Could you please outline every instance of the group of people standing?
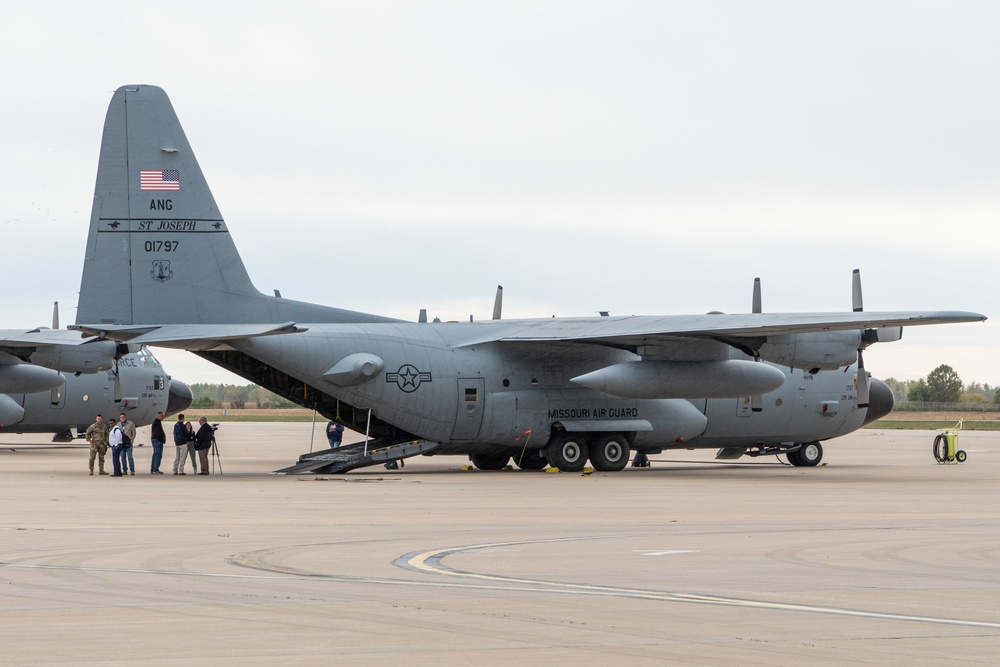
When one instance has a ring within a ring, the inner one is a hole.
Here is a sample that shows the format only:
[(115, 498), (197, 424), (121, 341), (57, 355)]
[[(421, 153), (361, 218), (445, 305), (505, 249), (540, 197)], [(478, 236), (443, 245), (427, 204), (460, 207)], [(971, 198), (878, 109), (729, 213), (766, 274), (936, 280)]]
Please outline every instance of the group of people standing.
[[(136, 425), (128, 420), (126, 413), (120, 413), (118, 423), (111, 417), (105, 425), (102, 415), (98, 414), (94, 423), (86, 431), (86, 439), (90, 447), (89, 467), (90, 475), (95, 475), (95, 460), (98, 461), (98, 475), (109, 475), (105, 470), (105, 458), (108, 447), (112, 449), (113, 477), (134, 476), (135, 466), (132, 451), (136, 435)], [(195, 431), (192, 423), (184, 421), (184, 415), (180, 413), (172, 431), (176, 451), (173, 466), (173, 475), (187, 475), (184, 471), (185, 461), (190, 455), (192, 474), (209, 475), (209, 451), (212, 446), (214, 430), (203, 416), (199, 420), (200, 427)], [(160, 469), (166, 437), (162, 422), (165, 413), (159, 411), (151, 427), (152, 454), (149, 474), (164, 474)]]
[[(195, 432), (192, 423), (184, 421), (184, 415), (182, 412), (178, 417), (173, 429), (173, 437), (176, 451), (173, 466), (173, 475), (185, 475), (184, 468), (185, 461), (190, 455), (192, 474), (208, 475), (208, 455), (211, 448), (214, 430), (207, 422), (205, 416), (199, 419), (199, 430)], [(196, 465), (196, 453), (200, 465)]]
[(114, 417), (110, 417), (107, 424), (103, 423), (103, 415), (97, 415), (96, 420), (86, 431), (86, 438), (90, 446), (89, 468), (91, 476), (95, 474), (94, 466), (96, 458), (99, 463), (99, 475), (109, 475), (105, 470), (105, 457), (109, 445), (112, 452), (113, 476), (120, 477), (127, 475), (134, 475), (135, 468), (132, 449), (136, 433), (135, 424), (128, 420), (125, 413), (121, 413), (117, 422)]

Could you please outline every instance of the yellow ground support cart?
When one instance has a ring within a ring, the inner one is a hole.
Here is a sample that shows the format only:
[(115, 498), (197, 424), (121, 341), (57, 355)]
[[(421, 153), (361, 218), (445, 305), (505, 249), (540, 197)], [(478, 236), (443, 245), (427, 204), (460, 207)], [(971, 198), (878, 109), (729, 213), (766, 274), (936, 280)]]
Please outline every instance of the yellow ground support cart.
[(938, 463), (945, 464), (961, 463), (967, 460), (967, 455), (965, 451), (957, 449), (958, 439), (958, 431), (960, 431), (963, 425), (963, 420), (960, 420), (953, 430), (944, 431), (935, 437), (933, 445), (933, 454)]

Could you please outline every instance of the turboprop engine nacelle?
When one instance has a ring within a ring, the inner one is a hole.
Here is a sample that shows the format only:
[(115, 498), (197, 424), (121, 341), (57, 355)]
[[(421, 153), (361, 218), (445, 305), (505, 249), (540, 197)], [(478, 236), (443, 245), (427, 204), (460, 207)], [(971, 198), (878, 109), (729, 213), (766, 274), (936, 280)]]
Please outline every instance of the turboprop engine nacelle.
[(65, 383), (65, 379), (61, 373), (50, 369), (21, 363), (0, 365), (0, 394), (13, 394), (32, 393), (48, 391), (60, 387)]
[(75, 373), (92, 373), (112, 369), (117, 350), (117, 343), (110, 341), (98, 341), (76, 345), (51, 345), (38, 348), (29, 358), (31, 363), (59, 371)]
[(777, 364), (794, 368), (810, 370), (816, 369), (825, 370), (834, 370), (854, 363), (858, 356), (857, 351), (861, 345), (862, 333), (858, 330), (809, 333), (768, 336), (766, 341), (758, 350), (760, 357)]
[(776, 389), (783, 384), (785, 376), (782, 371), (766, 364), (745, 360), (677, 361), (644, 360), (616, 364), (570, 379), (573, 383), (620, 397), (643, 399), (686, 398), (734, 398), (743, 396), (763, 394)]

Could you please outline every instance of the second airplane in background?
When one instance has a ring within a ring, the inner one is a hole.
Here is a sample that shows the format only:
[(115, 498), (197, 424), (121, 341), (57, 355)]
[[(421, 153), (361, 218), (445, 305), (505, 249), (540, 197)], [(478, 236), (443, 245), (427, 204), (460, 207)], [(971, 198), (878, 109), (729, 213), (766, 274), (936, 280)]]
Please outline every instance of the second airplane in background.
[(185, 410), (192, 402), (192, 393), (187, 385), (170, 377), (150, 351), (138, 345), (128, 346), (110, 341), (82, 339), (79, 332), (59, 330), (57, 303), (51, 329), (0, 330), (0, 433), (55, 433), (58, 440), (70, 440), (73, 436), (72, 430), (84, 431), (98, 413), (109, 416), (124, 412), (139, 426), (151, 424), (158, 410), (169, 414)]

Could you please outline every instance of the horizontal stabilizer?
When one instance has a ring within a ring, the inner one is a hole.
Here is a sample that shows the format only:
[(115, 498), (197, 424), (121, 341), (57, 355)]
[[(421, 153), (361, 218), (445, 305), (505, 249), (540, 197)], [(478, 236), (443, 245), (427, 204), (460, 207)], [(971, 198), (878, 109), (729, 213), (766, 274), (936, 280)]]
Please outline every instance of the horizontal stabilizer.
[(273, 324), (165, 325), (157, 327), (134, 327), (126, 325), (111, 325), (97, 329), (94, 325), (77, 328), (93, 335), (101, 335), (109, 339), (137, 344), (192, 350), (205, 350), (214, 348), (223, 341), (302, 332), (307, 330), (291, 322), (281, 324)]

